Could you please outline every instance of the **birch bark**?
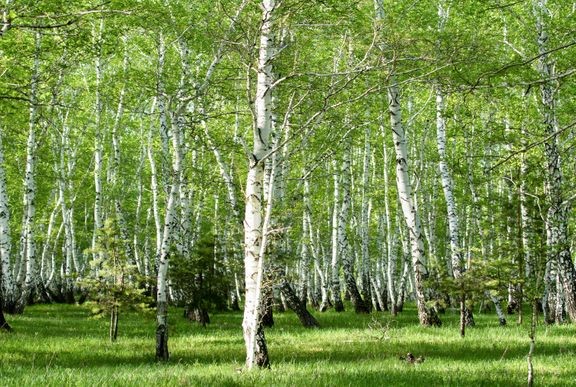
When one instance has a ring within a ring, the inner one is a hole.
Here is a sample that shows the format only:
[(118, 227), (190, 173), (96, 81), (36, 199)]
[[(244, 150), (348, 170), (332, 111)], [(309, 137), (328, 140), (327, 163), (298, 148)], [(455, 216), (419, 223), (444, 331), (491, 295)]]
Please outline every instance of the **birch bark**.
[(38, 277), (36, 259), (36, 248), (34, 228), (36, 209), (35, 201), (36, 193), (36, 182), (37, 144), (36, 135), (38, 100), (38, 91), (41, 39), (40, 31), (35, 34), (35, 54), (32, 72), (30, 101), (29, 112), (29, 130), (26, 149), (26, 162), (24, 182), (24, 219), (21, 236), (23, 251), (23, 266), (26, 272), (22, 286), (22, 292), (18, 301), (15, 309), (17, 313), (22, 313), (26, 304), (34, 294), (37, 284)]
[(261, 307), (261, 282), (264, 266), (262, 261), (264, 256), (261, 252), (263, 234), (262, 203), (262, 195), (264, 175), (264, 158), (270, 149), (271, 121), (271, 81), (272, 35), (273, 15), (276, 5), (274, 0), (262, 0), (262, 23), (260, 33), (259, 58), (257, 68), (257, 82), (254, 106), (256, 120), (253, 135), (253, 146), (246, 183), (244, 229), (245, 256), (244, 254), (246, 292), (243, 323), (243, 330), (246, 349), (246, 367), (251, 370), (254, 366), (266, 367), (270, 365), (263, 328), (260, 323)]
[(0, 273), (1, 285), (0, 295), (2, 296), (2, 306), (6, 311), (11, 312), (15, 306), (16, 298), (16, 289), (12, 272), (11, 253), (12, 247), (10, 224), (10, 211), (7, 190), (6, 176), (4, 166), (3, 137), (2, 129), (0, 124), (0, 249), (1, 269)]
[(332, 228), (331, 241), (331, 285), (332, 297), (335, 310), (338, 312), (344, 311), (344, 305), (341, 297), (340, 278), (341, 254), (339, 250), (339, 226), (340, 201), (340, 183), (339, 181), (340, 177), (338, 171), (337, 161), (333, 160), (332, 164), (333, 172), (333, 185), (334, 183), (333, 196)]
[[(384, 157), (383, 161), (384, 195), (384, 208), (386, 243), (386, 253), (387, 257), (386, 274), (388, 291), (388, 295), (390, 302), (390, 311), (393, 316), (397, 316), (397, 297), (395, 276), (397, 263), (396, 253), (394, 247), (396, 239), (394, 236), (395, 234), (392, 229), (391, 218), (389, 192), (388, 157), (388, 149), (384, 141), (383, 148)], [(382, 131), (384, 135), (385, 135), (383, 126)]]
[(572, 322), (576, 322), (576, 272), (572, 259), (568, 231), (568, 224), (569, 202), (564, 199), (562, 166), (559, 149), (558, 138), (558, 123), (556, 115), (556, 98), (553, 81), (554, 71), (552, 61), (548, 52), (548, 37), (546, 19), (551, 14), (547, 7), (547, 0), (539, 0), (533, 2), (536, 20), (537, 42), (539, 54), (538, 70), (542, 78), (546, 80), (540, 84), (544, 134), (550, 138), (544, 145), (544, 151), (546, 162), (546, 178), (545, 185), (548, 203), (548, 210), (546, 218), (547, 248), (547, 262), (557, 265), (564, 294), (566, 310)]
[(368, 191), (370, 176), (370, 161), (371, 155), (370, 140), (371, 134), (370, 127), (366, 125), (365, 132), (363, 159), (362, 190), (361, 228), (362, 251), (361, 270), (362, 298), (369, 312), (370, 310), (370, 300), (372, 296), (371, 287), (370, 257), (369, 253), (370, 233), (369, 224), (370, 226), (371, 202)]
[[(156, 298), (157, 302), (156, 327), (156, 360), (165, 360), (169, 359), (168, 342), (168, 295), (169, 291), (168, 280), (168, 268), (172, 242), (178, 234), (179, 229), (178, 208), (178, 201), (180, 196), (182, 163), (182, 145), (180, 127), (176, 122), (172, 124), (168, 130), (166, 105), (160, 102), (163, 98), (160, 94), (158, 98), (159, 102), (158, 106), (160, 117), (160, 130), (161, 140), (164, 141), (164, 135), (171, 137), (172, 143), (172, 152), (171, 183), (165, 211), (162, 239), (160, 246), (160, 254), (157, 260), (158, 271), (157, 276), (157, 289)], [(160, 34), (159, 55), (158, 84), (163, 85), (163, 60), (165, 53), (165, 48), (162, 34)], [(169, 160), (169, 153), (163, 157)], [(167, 133), (162, 133), (166, 130), (171, 131)], [(159, 86), (159, 90), (163, 89), (163, 86)]]
[(355, 258), (354, 253), (351, 249), (347, 231), (347, 226), (349, 222), (351, 203), (351, 156), (352, 148), (350, 143), (350, 139), (347, 139), (341, 171), (342, 175), (342, 202), (338, 211), (337, 226), (337, 245), (338, 253), (342, 262), (342, 267), (347, 290), (356, 313), (370, 313), (368, 300), (363, 300), (357, 286), (356, 279), (353, 271)]
[[(399, 198), (403, 215), (408, 228), (411, 248), (412, 267), (414, 274), (414, 288), (420, 325), (440, 325), (441, 322), (434, 310), (427, 308), (423, 282), (428, 275), (425, 263), (424, 245), (419, 216), (414, 203), (408, 168), (408, 154), (405, 134), (401, 115), (400, 94), (399, 85), (392, 67), (387, 88), (388, 104), (388, 109), (391, 122), (392, 135), (396, 156), (396, 178)], [(384, 6), (382, 0), (375, 0), (375, 10), (377, 22), (381, 22), (384, 18)]]
[(409, 237), (411, 248), (411, 253), (414, 276), (414, 288), (420, 324), (425, 326), (432, 325), (440, 325), (441, 322), (434, 310), (427, 307), (423, 281), (424, 281), (428, 274), (424, 262), (425, 257), (424, 244), (421, 228), (419, 215), (416, 209), (412, 195), (412, 191), (408, 168), (408, 156), (406, 140), (401, 117), (400, 95), (397, 81), (392, 76), (391, 83), (388, 87), (389, 115), (391, 119), (393, 139), (396, 155), (396, 176), (399, 198), (402, 210), (409, 232)]
[(103, 106), (101, 94), (101, 86), (103, 74), (102, 61), (102, 35), (104, 28), (104, 19), (101, 18), (96, 38), (96, 46), (97, 52), (95, 62), (95, 73), (96, 77), (95, 86), (95, 119), (94, 152), (94, 168), (93, 172), (94, 180), (94, 227), (92, 241), (93, 258), (96, 260), (99, 259), (98, 248), (98, 235), (103, 225), (103, 214), (102, 203), (103, 199), (102, 184), (102, 172), (103, 146), (101, 122), (102, 120)]
[[(440, 85), (436, 84), (436, 114), (437, 144), (439, 159), (438, 165), (440, 173), (440, 177), (447, 209), (448, 227), (450, 243), (451, 261), (452, 272), (453, 276), (456, 281), (460, 280), (465, 270), (463, 255), (463, 251), (460, 241), (460, 228), (454, 193), (452, 176), (446, 160), (446, 128), (444, 95)], [(474, 326), (474, 321), (471, 310), (465, 306), (466, 295), (463, 289), (460, 296), (461, 322), (461, 326)], [(464, 335), (463, 329), (461, 334)]]

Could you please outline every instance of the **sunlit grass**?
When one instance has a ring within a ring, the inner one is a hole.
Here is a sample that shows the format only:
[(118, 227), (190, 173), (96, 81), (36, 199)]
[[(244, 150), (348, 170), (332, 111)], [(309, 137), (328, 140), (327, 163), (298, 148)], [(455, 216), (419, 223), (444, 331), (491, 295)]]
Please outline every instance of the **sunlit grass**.
[[(468, 330), (465, 338), (459, 337), (457, 313), (449, 312), (443, 316), (443, 328), (422, 328), (418, 326), (414, 310), (409, 308), (395, 319), (388, 314), (356, 315), (352, 312), (315, 314), (323, 328), (310, 330), (301, 327), (293, 313), (275, 314), (275, 327), (266, 331), (272, 364), (272, 370), (247, 372), (243, 369), (244, 349), (241, 327), (242, 313), (220, 313), (211, 316), (212, 323), (205, 328), (186, 321), (179, 310), (170, 310), (170, 361), (164, 365), (154, 362), (154, 316), (130, 313), (121, 315), (118, 343), (110, 343), (107, 338), (107, 321), (91, 319), (88, 306), (38, 305), (27, 308), (23, 316), (7, 316), (15, 331), (10, 334), (0, 334), (0, 386), (46, 385), (51, 386), (174, 386), (187, 385), (210, 386), (252, 386), (257, 385), (324, 386), (342, 385), (361, 386), (426, 386), (449, 385), (482, 386), (518, 386), (527, 384), (528, 320), (521, 326), (511, 321), (507, 327), (500, 327), (494, 315), (476, 315), (477, 326)], [(539, 324), (534, 362), (537, 384), (551, 386), (576, 385), (576, 338), (574, 325), (547, 327)], [(399, 359), (408, 352), (425, 358), (423, 363), (413, 365)]]

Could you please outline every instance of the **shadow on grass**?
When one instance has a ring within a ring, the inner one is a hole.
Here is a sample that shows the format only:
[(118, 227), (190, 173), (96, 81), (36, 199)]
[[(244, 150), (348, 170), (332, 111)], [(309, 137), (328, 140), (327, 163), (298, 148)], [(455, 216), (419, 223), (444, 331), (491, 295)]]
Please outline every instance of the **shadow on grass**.
[[(489, 366), (498, 368), (508, 360), (523, 361), (528, 351), (528, 339), (524, 343), (515, 338), (508, 338), (506, 332), (516, 332), (519, 328), (512, 324), (508, 327), (496, 327), (493, 315), (476, 315), (478, 326), (469, 330), (469, 337), (463, 339), (458, 336), (456, 313), (443, 315), (445, 324), (443, 328), (419, 328), (413, 310), (408, 308), (403, 314), (393, 318), (386, 314), (358, 315), (348, 312), (340, 314), (333, 312), (315, 314), (324, 328), (319, 330), (309, 330), (301, 327), (292, 313), (276, 314), (276, 326), (267, 332), (273, 368), (272, 373), (262, 374), (267, 386), (272, 381), (285, 385), (325, 385), (336, 379), (338, 385), (446, 385), (461, 384), (484, 385), (515, 385), (507, 382), (507, 374), (494, 375), (494, 368), (464, 377), (439, 372), (443, 365), (466, 364), (475, 367)], [(3, 376), (15, 378), (24, 370), (48, 369), (57, 367), (98, 371), (99, 368), (126, 368), (155, 367), (154, 350), (154, 321), (147, 316), (130, 313), (121, 316), (119, 341), (113, 345), (107, 341), (107, 320), (88, 320), (89, 312), (87, 308), (72, 306), (58, 306), (56, 314), (52, 306), (39, 306), (30, 309), (30, 313), (14, 319), (17, 334), (6, 337), (0, 350)], [(244, 348), (241, 326), (242, 317), (240, 313), (219, 313), (212, 316), (213, 323), (204, 328), (186, 321), (178, 308), (170, 311), (170, 336), (171, 360), (165, 367), (217, 365), (224, 368), (233, 375), (220, 375), (219, 379), (209, 376), (186, 376), (192, 385), (250, 385), (261, 374), (234, 376), (233, 368), (244, 361)], [(369, 324), (374, 321), (391, 322), (393, 331), (389, 340), (379, 340), (370, 336)], [(553, 357), (561, 350), (557, 343), (537, 342), (536, 357)], [(397, 358), (407, 352), (426, 357), (425, 364), (413, 366), (403, 363)], [(316, 369), (320, 363), (327, 371), (303, 372), (289, 376), (279, 372), (292, 366), (300, 370)], [(382, 363), (382, 370), (362, 370), (361, 375), (353, 370), (366, 363), (378, 364)], [(575, 381), (574, 374), (564, 374)]]

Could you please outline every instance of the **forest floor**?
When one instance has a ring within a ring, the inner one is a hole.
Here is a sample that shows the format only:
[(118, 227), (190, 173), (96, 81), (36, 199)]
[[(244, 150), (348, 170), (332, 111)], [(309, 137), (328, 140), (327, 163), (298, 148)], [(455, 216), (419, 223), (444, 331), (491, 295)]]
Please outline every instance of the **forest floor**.
[[(108, 342), (108, 320), (90, 318), (90, 305), (35, 305), (27, 308), (23, 316), (6, 316), (14, 329), (13, 333), (0, 333), (0, 386), (7, 386), (210, 386), (436, 386), (454, 385), (475, 386), (526, 386), (530, 317), (527, 313), (522, 325), (516, 323), (517, 316), (509, 316), (509, 324), (501, 328), (494, 314), (476, 314), (476, 327), (467, 329), (465, 339), (459, 336), (457, 311), (449, 311), (441, 316), (444, 323), (441, 328), (422, 328), (418, 326), (415, 310), (410, 306), (396, 318), (383, 312), (370, 315), (357, 315), (352, 312), (314, 313), (322, 327), (318, 329), (304, 329), (292, 312), (275, 313), (275, 327), (266, 330), (272, 369), (248, 372), (243, 369), (244, 349), (241, 326), (242, 316), (239, 311), (211, 314), (212, 323), (205, 328), (184, 319), (181, 309), (170, 310), (170, 362), (158, 364), (154, 361), (155, 341), (155, 324), (153, 315), (131, 312), (121, 313), (118, 342)], [(574, 325), (546, 326), (539, 322), (533, 359), (536, 385), (555, 386), (576, 385), (576, 329)], [(408, 352), (425, 360), (413, 364), (402, 359)]]

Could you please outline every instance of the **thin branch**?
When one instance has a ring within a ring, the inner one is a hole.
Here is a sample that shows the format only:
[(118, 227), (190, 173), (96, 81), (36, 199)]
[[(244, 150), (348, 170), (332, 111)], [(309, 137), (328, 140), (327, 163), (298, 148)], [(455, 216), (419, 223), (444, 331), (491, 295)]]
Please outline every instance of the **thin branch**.
[(484, 78), (500, 74), (512, 68), (525, 66), (549, 54), (569, 48), (576, 45), (576, 39), (566, 44), (559, 46), (538, 54), (522, 61), (509, 63), (497, 69), (488, 71), (480, 75), (474, 84), (472, 88), (476, 88)]
[(576, 126), (576, 120), (566, 126), (552, 133), (541, 140), (530, 144), (516, 151), (511, 152), (510, 154), (490, 168), (489, 171), (492, 171), (503, 164), (504, 164), (514, 157), (518, 155), (522, 154), (539, 145), (543, 144), (565, 131), (575, 126)]

